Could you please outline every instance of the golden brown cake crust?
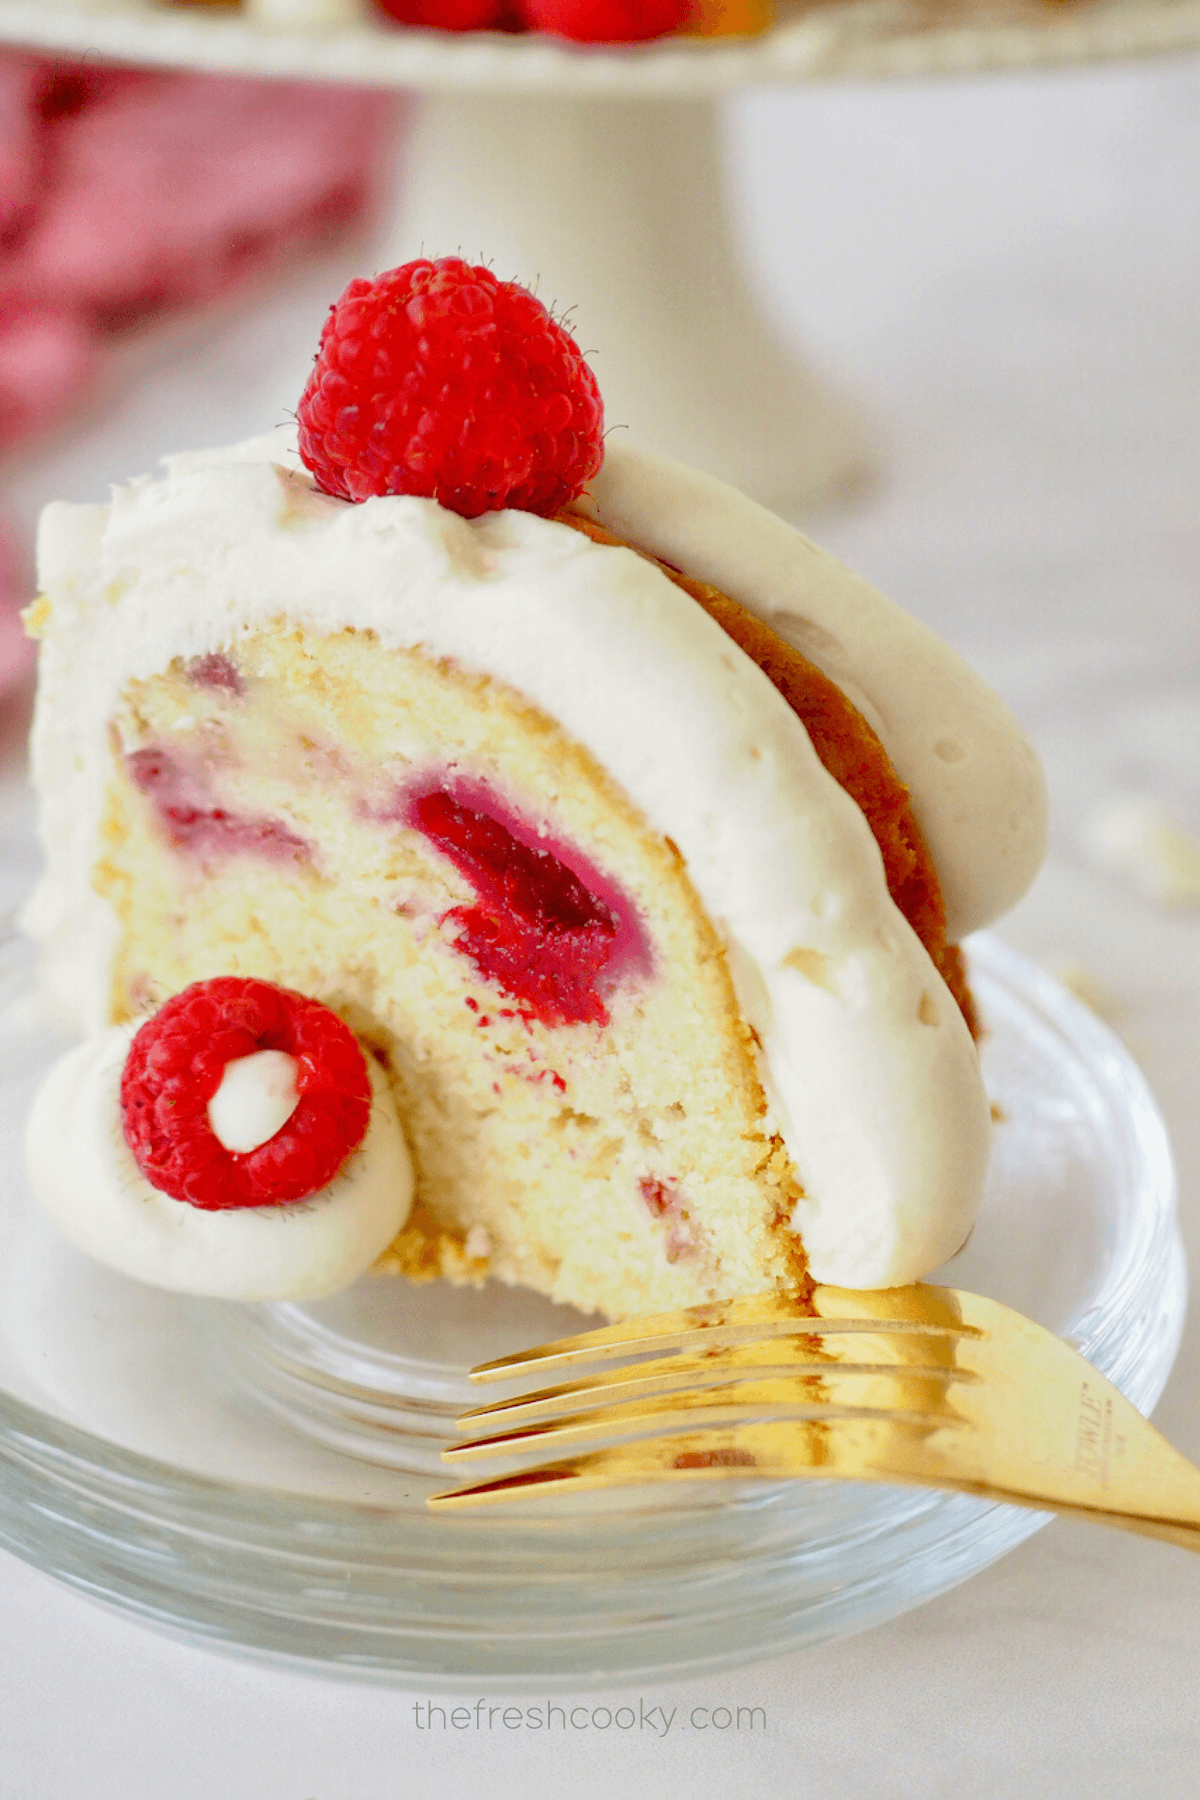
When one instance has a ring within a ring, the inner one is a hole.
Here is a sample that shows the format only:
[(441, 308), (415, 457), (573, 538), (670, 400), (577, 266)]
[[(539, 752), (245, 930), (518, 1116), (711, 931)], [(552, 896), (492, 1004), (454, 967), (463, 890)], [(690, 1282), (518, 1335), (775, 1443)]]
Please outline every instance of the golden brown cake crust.
[(631, 549), (656, 564), (673, 583), (689, 594), (769, 678), (803, 723), (822, 765), (859, 806), (880, 848), (890, 895), (921, 941), (958, 1004), (973, 1035), (978, 1036), (978, 1021), (960, 950), (946, 941), (946, 912), (936, 870), (911, 805), (910, 796), (873, 729), (833, 681), (756, 616), (717, 589), (693, 579), (579, 514), (563, 510), (555, 518), (601, 544)]

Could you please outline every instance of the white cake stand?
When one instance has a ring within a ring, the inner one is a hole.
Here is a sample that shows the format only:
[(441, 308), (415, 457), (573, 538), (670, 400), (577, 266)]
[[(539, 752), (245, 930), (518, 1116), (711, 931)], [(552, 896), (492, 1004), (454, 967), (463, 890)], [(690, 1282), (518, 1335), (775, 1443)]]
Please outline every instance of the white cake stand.
[(161, 6), (138, 0), (0, 0), (0, 40), (76, 56), (90, 52), (121, 61), (320, 81), (361, 82), (415, 91), (423, 97), (409, 140), (395, 228), (380, 266), (418, 254), (457, 251), (531, 283), (556, 308), (575, 307), (571, 321), (601, 380), (609, 425), (630, 427), (642, 443), (704, 466), (784, 513), (794, 513), (853, 485), (870, 467), (864, 432), (848, 408), (773, 335), (743, 280), (726, 210), (718, 139), (717, 100), (736, 87), (854, 76), (888, 77), (1061, 63), (1145, 54), (1200, 45), (1200, 0), (1031, 0), (1026, 6), (965, 6), (957, 0), (863, 0), (793, 9), (773, 31), (749, 40), (674, 40), (628, 49), (578, 49), (538, 37), (403, 31), (367, 22), (318, 34), (265, 28), (236, 13)]

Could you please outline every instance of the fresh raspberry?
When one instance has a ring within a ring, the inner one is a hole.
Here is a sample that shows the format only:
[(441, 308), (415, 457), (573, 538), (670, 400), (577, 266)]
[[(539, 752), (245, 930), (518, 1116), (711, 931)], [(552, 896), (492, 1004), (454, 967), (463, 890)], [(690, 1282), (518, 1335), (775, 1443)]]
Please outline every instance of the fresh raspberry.
[(357, 502), (378, 495), (404, 494), (430, 497), (467, 518), (508, 506), (548, 516), (576, 497), (602, 463), (603, 407), (596, 381), (574, 341), (529, 291), (456, 258), (414, 261), (370, 281), (354, 280), (329, 313), (315, 365), (298, 407), (301, 457), (325, 492)]
[(546, 32), (579, 42), (637, 42), (662, 36), (678, 30), (685, 22), (691, 9), (691, 0), (520, 0), (520, 17), (529, 30)]
[[(264, 981), (237, 977), (221, 977), (194, 984), (166, 1003), (135, 1035), (123, 1070), (121, 1097), (125, 1139), (151, 1186), (207, 1211), (302, 1201), (328, 1184), (365, 1136), (371, 1108), (371, 1088), (362, 1049), (346, 1025), (322, 1003)], [(283, 1128), (258, 1148), (243, 1154), (227, 1151), (212, 1131), (207, 1110), (229, 1062), (265, 1049), (278, 1049), (297, 1059), (298, 1104)]]
[(505, 28), (513, 15), (507, 0), (376, 0), (380, 9), (401, 24), (461, 32)]

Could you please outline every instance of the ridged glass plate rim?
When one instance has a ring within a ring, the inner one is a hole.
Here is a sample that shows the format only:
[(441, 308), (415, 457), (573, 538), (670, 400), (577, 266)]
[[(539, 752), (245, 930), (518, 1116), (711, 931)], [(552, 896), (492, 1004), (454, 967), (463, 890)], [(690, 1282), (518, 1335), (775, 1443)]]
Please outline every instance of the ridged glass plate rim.
[[(118, 1446), (0, 1393), (0, 1545), (74, 1588), (172, 1633), (246, 1655), (352, 1679), (395, 1682), (417, 1691), (568, 1689), (706, 1672), (848, 1634), (919, 1605), (996, 1560), (1045, 1524), (1045, 1516), (940, 1493), (816, 1483), (737, 1488), (717, 1506), (709, 1500), (582, 1518), (448, 1518), (421, 1511), (320, 1499), (198, 1476)], [(1179, 1347), (1187, 1279), (1174, 1210), (1174, 1175), (1165, 1129), (1142, 1075), (1118, 1039), (1051, 977), (998, 941), (984, 937), (970, 944), (975, 979), (1024, 1015), (1029, 1032), (1049, 1036), (1089, 1077), (1137, 1200), (1119, 1262), (1065, 1334), (1146, 1412), (1156, 1403)], [(0, 989), (31, 984), (30, 948), (12, 940), (0, 947)]]

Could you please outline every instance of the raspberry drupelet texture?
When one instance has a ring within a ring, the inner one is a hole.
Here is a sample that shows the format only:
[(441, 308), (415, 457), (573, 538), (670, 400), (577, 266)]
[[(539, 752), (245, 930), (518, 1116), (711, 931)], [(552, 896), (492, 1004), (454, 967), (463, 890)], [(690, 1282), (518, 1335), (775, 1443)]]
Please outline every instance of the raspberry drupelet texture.
[(506, 0), (376, 0), (380, 9), (401, 24), (459, 32), (502, 29), (511, 22), (511, 8)]
[(520, 0), (520, 16), (527, 28), (582, 42), (639, 42), (662, 36), (681, 29), (692, 10), (692, 0)]
[(401, 494), (429, 497), (466, 518), (509, 507), (548, 516), (578, 496), (603, 461), (603, 407), (596, 381), (574, 340), (529, 291), (457, 258), (414, 261), (371, 280), (354, 280), (328, 314), (315, 364), (298, 407), (300, 455), (324, 491), (350, 501)]
[[(167, 1002), (134, 1036), (120, 1083), (124, 1136), (140, 1169), (154, 1188), (204, 1210), (274, 1205), (306, 1199), (327, 1185), (364, 1138), (370, 1118), (371, 1088), (363, 1052), (349, 1028), (322, 1003), (263, 981), (237, 977), (221, 977), (196, 983)], [(267, 1048), (283, 1051), (297, 1060), (298, 1105), (283, 1127), (257, 1149), (242, 1154), (226, 1150), (211, 1128), (207, 1109), (229, 1063)]]

